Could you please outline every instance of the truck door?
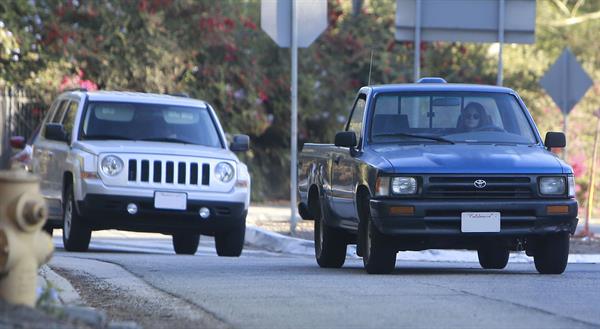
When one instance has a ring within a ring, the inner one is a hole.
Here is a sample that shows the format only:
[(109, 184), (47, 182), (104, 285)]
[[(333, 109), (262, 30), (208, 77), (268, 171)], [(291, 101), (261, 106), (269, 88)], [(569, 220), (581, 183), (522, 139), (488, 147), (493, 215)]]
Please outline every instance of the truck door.
[[(357, 177), (357, 161), (351, 154), (349, 148), (340, 147), (336, 147), (332, 155), (332, 210), (341, 221), (341, 226), (356, 227), (355, 203), (354, 196), (355, 184)], [(348, 131), (355, 131), (359, 145), (362, 143), (362, 127), (365, 109), (366, 99), (366, 95), (360, 94), (357, 99), (351, 112), (350, 119), (346, 129)]]

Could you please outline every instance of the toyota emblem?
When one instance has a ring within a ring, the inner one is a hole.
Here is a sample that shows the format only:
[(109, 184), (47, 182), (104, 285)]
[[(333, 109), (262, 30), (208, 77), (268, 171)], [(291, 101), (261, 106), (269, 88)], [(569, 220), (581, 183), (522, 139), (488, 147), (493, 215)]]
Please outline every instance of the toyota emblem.
[(474, 185), (475, 187), (480, 189), (485, 187), (487, 185), (486, 181), (482, 179), (479, 179), (474, 181)]

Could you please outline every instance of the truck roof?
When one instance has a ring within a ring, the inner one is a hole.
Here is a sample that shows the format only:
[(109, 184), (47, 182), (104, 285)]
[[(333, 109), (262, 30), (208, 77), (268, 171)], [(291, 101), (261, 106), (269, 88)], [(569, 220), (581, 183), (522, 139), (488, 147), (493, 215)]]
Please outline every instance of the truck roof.
[(81, 90), (79, 91), (72, 91), (67, 93), (82, 95), (87, 95), (89, 101), (95, 101), (125, 102), (148, 103), (172, 104), (202, 107), (207, 107), (207, 103), (204, 101), (191, 98), (165, 94), (148, 93), (124, 91), (89, 91)]
[(488, 85), (472, 84), (439, 83), (414, 83), (412, 84), (395, 84), (375, 85), (364, 87), (363, 88), (371, 89), (374, 93), (385, 92), (439, 92), (445, 91), (456, 92), (483, 92), (506, 93), (515, 93), (512, 89), (505, 87)]

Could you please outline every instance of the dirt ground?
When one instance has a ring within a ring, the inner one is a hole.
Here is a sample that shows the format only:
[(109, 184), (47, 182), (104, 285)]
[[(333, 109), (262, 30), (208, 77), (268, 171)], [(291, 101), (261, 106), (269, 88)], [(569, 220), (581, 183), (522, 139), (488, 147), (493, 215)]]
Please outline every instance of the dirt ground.
[(75, 322), (72, 320), (61, 319), (59, 314), (55, 317), (49, 315), (39, 310), (24, 306), (8, 304), (0, 298), (0, 328), (13, 329), (90, 329), (91, 327), (79, 322)]

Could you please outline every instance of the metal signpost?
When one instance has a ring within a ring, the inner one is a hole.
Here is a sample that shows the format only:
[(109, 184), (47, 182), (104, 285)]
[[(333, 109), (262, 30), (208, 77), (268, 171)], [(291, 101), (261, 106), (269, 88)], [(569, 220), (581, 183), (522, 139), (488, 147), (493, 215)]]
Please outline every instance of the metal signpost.
[(569, 113), (593, 84), (592, 80), (577, 61), (569, 48), (565, 48), (560, 56), (544, 75), (540, 80), (540, 84), (559, 107), (564, 116), (563, 124), (563, 128), (565, 135), (567, 132), (567, 118)]
[[(297, 188), (297, 77), (298, 47), (307, 48), (327, 27), (327, 0), (261, 0), (261, 28), (281, 47), (290, 47), (291, 53), (291, 147), (290, 180), (290, 205), (291, 209), (290, 230), (294, 235), (297, 222), (297, 201), (296, 196)], [(297, 29), (300, 24), (303, 29)]]
[(415, 48), (414, 63), (414, 80), (417, 81), (420, 77), (420, 42), (427, 41), (493, 42), (499, 42), (498, 73), (497, 84), (502, 86), (503, 76), (502, 48), (504, 43), (533, 43), (535, 39), (536, 0), (397, 0), (396, 19), (396, 40), (403, 41), (414, 41)]

